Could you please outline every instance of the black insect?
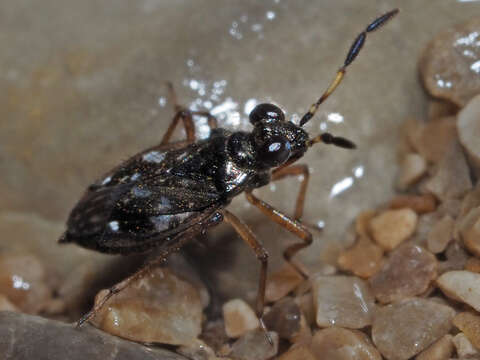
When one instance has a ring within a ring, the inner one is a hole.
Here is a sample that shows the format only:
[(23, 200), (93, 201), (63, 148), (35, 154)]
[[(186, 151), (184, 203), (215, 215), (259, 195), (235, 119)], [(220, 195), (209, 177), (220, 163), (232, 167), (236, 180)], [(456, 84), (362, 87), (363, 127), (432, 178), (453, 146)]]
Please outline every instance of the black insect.
[[(308, 167), (304, 165), (292, 165), (313, 145), (320, 142), (346, 148), (355, 148), (354, 144), (349, 140), (326, 133), (311, 138), (302, 127), (313, 117), (321, 103), (337, 88), (344, 76), (347, 66), (352, 63), (362, 48), (367, 34), (379, 28), (398, 13), (396, 8), (374, 20), (354, 41), (343, 65), (326, 91), (302, 118), (299, 125), (286, 120), (281, 109), (271, 104), (260, 104), (250, 113), (249, 118), (254, 130), (250, 132), (233, 132), (217, 127), (217, 121), (210, 113), (191, 111), (178, 105), (171, 84), (170, 89), (176, 113), (160, 144), (139, 153), (109, 172), (89, 187), (70, 215), (61, 243), (73, 242), (90, 249), (113, 254), (128, 254), (147, 251), (153, 248), (160, 248), (160, 256), (118, 285), (113, 286), (91, 311), (79, 320), (78, 326), (94, 316), (110, 297), (144, 275), (193, 237), (222, 221), (229, 223), (253, 250), (262, 265), (257, 298), (256, 313), (261, 321), (263, 313), (268, 254), (247, 225), (226, 209), (233, 197), (245, 192), (248, 201), (257, 207), (272, 220), (303, 240), (287, 248), (284, 253), (285, 260), (305, 276), (291, 261), (292, 256), (312, 242), (312, 234), (300, 221), (302, 216), (309, 175)], [(296, 175), (303, 175), (293, 217), (287, 216), (256, 197), (252, 191), (273, 181)], [(207, 116), (211, 132), (207, 139), (196, 141), (192, 116)], [(186, 130), (186, 141), (170, 143), (171, 134), (181, 120)]]

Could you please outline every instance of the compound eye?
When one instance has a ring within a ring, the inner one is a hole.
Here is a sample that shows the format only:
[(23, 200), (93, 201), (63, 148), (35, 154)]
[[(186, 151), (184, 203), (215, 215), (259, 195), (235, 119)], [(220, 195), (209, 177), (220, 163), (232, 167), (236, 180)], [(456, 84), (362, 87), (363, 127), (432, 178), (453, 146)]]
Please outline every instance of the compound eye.
[(289, 158), (291, 150), (291, 145), (288, 140), (281, 136), (274, 136), (267, 141), (260, 147), (258, 157), (259, 155), (259, 161), (269, 167), (277, 166), (285, 162)]
[(254, 126), (258, 122), (262, 120), (267, 120), (267, 122), (284, 121), (285, 117), (283, 112), (280, 108), (275, 105), (268, 103), (264, 103), (256, 106), (251, 112), (249, 116), (250, 121)]

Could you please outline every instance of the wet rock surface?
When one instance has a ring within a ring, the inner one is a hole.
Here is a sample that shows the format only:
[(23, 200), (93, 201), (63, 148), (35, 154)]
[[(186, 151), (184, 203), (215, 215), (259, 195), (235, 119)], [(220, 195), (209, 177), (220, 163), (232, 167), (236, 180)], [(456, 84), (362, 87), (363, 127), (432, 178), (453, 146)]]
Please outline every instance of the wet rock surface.
[(8, 312), (0, 312), (0, 352), (4, 360), (29, 360), (33, 358), (39, 359), (60, 360), (66, 359), (75, 360), (89, 359), (96, 360), (112, 359), (133, 360), (137, 359), (148, 360), (186, 360), (187, 358), (167, 350), (154, 348), (123, 340), (117, 337), (109, 335), (88, 325), (77, 330), (73, 325), (28, 315)]

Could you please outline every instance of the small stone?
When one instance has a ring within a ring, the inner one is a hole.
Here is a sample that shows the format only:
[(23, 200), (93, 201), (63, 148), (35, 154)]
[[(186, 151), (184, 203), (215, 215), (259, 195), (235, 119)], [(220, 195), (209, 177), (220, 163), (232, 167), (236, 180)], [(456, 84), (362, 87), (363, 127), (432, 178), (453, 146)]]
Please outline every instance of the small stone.
[(313, 300), (313, 296), (311, 292), (298, 296), (295, 300), (295, 301), (299, 306), (303, 315), (304, 315), (306, 320), (308, 324), (313, 325), (315, 321), (316, 315), (315, 308)]
[(453, 324), (460, 330), (461, 330), (473, 345), (478, 349), (480, 349), (480, 316), (474, 314), (470, 312), (464, 312), (457, 314), (453, 320)]
[(0, 295), (0, 311), (7, 311), (20, 312), (20, 311), (16, 306), (11, 303), (5, 295), (1, 294)]
[(350, 248), (344, 251), (339, 255), (338, 262), (339, 267), (347, 271), (351, 271), (353, 274), (362, 278), (368, 278), (370, 277), (379, 271), (383, 263), (383, 249), (374, 243), (368, 238), (364, 236), (360, 236), (355, 244)]
[(452, 299), (457, 300), (472, 306), (475, 310), (480, 311), (480, 274), (467, 271), (450, 271), (443, 274), (436, 280), (437, 284), (444, 294)]
[(277, 354), (278, 350), (278, 343), (279, 339), (278, 334), (272, 331), (268, 332), (273, 342), (273, 347), (266, 338), (266, 334), (262, 330), (258, 329), (247, 333), (236, 341), (232, 346), (232, 352), (228, 355), (235, 359), (242, 360), (264, 360), (269, 359)]
[(405, 244), (393, 251), (380, 272), (373, 276), (369, 281), (375, 296), (381, 303), (389, 303), (424, 293), (428, 288), (431, 281), (436, 278), (437, 272), (437, 262), (435, 256), (426, 250), (419, 246), (409, 244)]
[(443, 252), (447, 247), (450, 241), (453, 240), (453, 231), (455, 223), (451, 216), (445, 215), (444, 217), (435, 223), (428, 235), (427, 240), (427, 247), (432, 253), (437, 254)]
[(433, 176), (429, 179), (425, 185), (426, 190), (430, 192), (443, 202), (450, 198), (460, 198), (473, 188), (470, 176), (470, 172), (462, 149), (458, 141), (453, 141), (449, 146), (439, 164)]
[(289, 293), (295, 289), (298, 285), (302, 283), (304, 279), (301, 274), (296, 271), (291, 265), (285, 264), (279, 271), (275, 272), (268, 276), (265, 295), (266, 302), (274, 302), (284, 297)]
[(67, 360), (103, 360), (108, 359), (149, 360), (188, 360), (187, 358), (167, 350), (156, 347), (149, 347), (129, 341), (110, 335), (91, 326), (85, 325), (80, 329), (75, 328), (72, 324), (55, 321), (35, 316), (10, 312), (0, 312), (0, 352), (2, 359), (26, 360), (30, 359)]
[(471, 252), (478, 257), (480, 257), (480, 207), (476, 207), (471, 210), (458, 224), (458, 230), (465, 246)]
[(45, 309), (52, 298), (52, 291), (49, 286), (45, 267), (36, 256), (29, 254), (23, 254), (5, 253), (0, 256), (0, 293), (7, 297), (10, 303), (23, 312), (31, 314), (36, 314)]
[(453, 338), (453, 342), (455, 346), (456, 350), (458, 356), (462, 358), (466, 358), (477, 355), (479, 353), (478, 352), (467, 337), (466, 337), (464, 333), (459, 333)]
[(311, 343), (312, 337), (312, 332), (310, 327), (306, 320), (305, 316), (301, 315), (300, 320), (300, 326), (299, 330), (295, 333), (289, 339), (290, 342), (299, 345), (303, 344), (307, 345)]
[(292, 298), (284, 298), (273, 305), (270, 311), (263, 317), (265, 324), (269, 330), (275, 331), (279, 336), (281, 338), (286, 339), (290, 339), (299, 332), (300, 328), (301, 313), (299, 307)]
[(191, 360), (221, 360), (215, 354), (214, 350), (212, 349), (201, 340), (194, 340), (191, 344), (187, 345), (182, 345), (176, 349), (177, 353), (185, 356)]
[(404, 190), (417, 182), (426, 174), (427, 168), (427, 163), (425, 159), (420, 155), (416, 153), (407, 153), (404, 157), (401, 163), (400, 168), (400, 173), (398, 177), (397, 185), (399, 189)]
[(472, 191), (468, 192), (466, 196), (463, 198), (458, 216), (460, 219), (466, 216), (473, 208), (480, 207), (480, 182), (477, 182), (477, 183)]
[(389, 208), (393, 209), (410, 208), (418, 214), (422, 214), (429, 213), (434, 211), (436, 207), (436, 201), (434, 196), (430, 194), (426, 194), (422, 195), (398, 195), (389, 202)]
[(386, 210), (371, 220), (370, 225), (373, 238), (381, 247), (387, 250), (391, 250), (398, 246), (401, 243), (409, 238), (414, 232), (417, 224), (418, 216), (412, 209), (399, 209), (397, 210)]
[(480, 273), (480, 259), (472, 257), (468, 259), (465, 265), (465, 270), (476, 273)]
[(225, 325), (223, 319), (215, 319), (217, 320), (210, 321), (205, 324), (201, 336), (202, 340), (210, 347), (217, 351), (220, 350), (223, 345), (229, 341), (229, 337), (227, 335), (225, 331)]
[(317, 359), (312, 353), (310, 349), (305, 345), (301, 345), (299, 346), (295, 346), (278, 358), (278, 360), (317, 360)]
[(375, 315), (372, 327), (372, 338), (374, 343), (385, 358), (389, 360), (406, 360), (419, 353), (449, 332), (455, 312), (451, 307), (433, 301), (419, 298), (413, 298), (391, 304), (378, 309)]
[(319, 327), (325, 327), (336, 326), (357, 329), (362, 328), (371, 324), (373, 313), (375, 310), (375, 300), (366, 282), (356, 277), (350, 276), (317, 276), (312, 279), (314, 303), (316, 310), (316, 322)]
[(259, 326), (259, 321), (255, 313), (249, 305), (244, 300), (238, 299), (233, 299), (223, 304), (223, 316), (225, 323), (225, 330), (227, 335), (231, 338), (237, 338), (249, 331), (255, 329)]
[(459, 135), (460, 142), (466, 150), (469, 157), (475, 168), (477, 173), (480, 168), (480, 145), (477, 143), (480, 136), (480, 123), (478, 120), (480, 117), (480, 94), (471, 99), (468, 103), (460, 112), (458, 115), (457, 127)]
[(357, 330), (350, 330), (337, 327), (331, 327), (316, 332), (312, 340), (311, 348), (313, 353), (317, 359), (348, 360), (381, 360), (381, 355), (365, 334)]
[[(180, 279), (167, 269), (157, 268), (147, 276), (131, 285), (111, 298), (99, 312), (93, 321), (95, 325), (107, 332), (131, 340), (141, 342), (155, 342), (176, 345), (189, 344), (197, 338), (201, 331), (202, 313), (202, 303), (197, 289), (191, 284)], [(106, 290), (102, 290), (96, 297), (96, 303), (102, 298)]]
[(465, 250), (456, 242), (451, 242), (448, 246), (445, 252), (446, 261), (439, 262), (438, 269), (439, 274), (449, 271), (458, 270), (463, 270), (467, 261), (469, 256)]
[(449, 360), (454, 350), (454, 345), (452, 340), (453, 338), (451, 334), (447, 334), (434, 343), (428, 348), (418, 355), (414, 360)]
[(455, 117), (447, 117), (443, 118), (434, 120), (436, 121), (427, 122), (421, 131), (418, 151), (429, 163), (438, 163), (443, 157), (450, 144), (457, 138), (456, 119)]
[(367, 210), (358, 214), (355, 221), (355, 230), (357, 235), (361, 237), (371, 238), (370, 229), (370, 222), (377, 214), (377, 212), (372, 210)]
[(452, 27), (438, 34), (428, 45), (421, 56), (420, 65), (421, 78), (427, 90), (432, 96), (448, 100), (461, 107), (465, 106), (472, 97), (480, 92), (480, 78), (478, 75), (477, 62), (480, 58), (480, 48), (478, 38), (478, 30), (480, 27), (480, 19), (477, 17), (469, 21)]

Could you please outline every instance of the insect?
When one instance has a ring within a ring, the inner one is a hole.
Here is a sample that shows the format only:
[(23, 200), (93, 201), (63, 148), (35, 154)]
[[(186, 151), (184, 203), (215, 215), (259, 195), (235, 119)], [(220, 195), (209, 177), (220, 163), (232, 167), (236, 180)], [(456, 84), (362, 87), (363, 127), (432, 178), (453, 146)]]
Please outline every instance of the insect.
[[(308, 166), (295, 163), (316, 143), (332, 144), (344, 148), (355, 148), (354, 144), (349, 140), (326, 133), (311, 138), (303, 127), (315, 114), (322, 103), (333, 93), (344, 77), (347, 68), (356, 58), (363, 46), (368, 33), (375, 31), (399, 12), (397, 8), (377, 18), (360, 33), (353, 43), (342, 66), (327, 89), (302, 117), (298, 125), (286, 120), (283, 111), (275, 105), (265, 103), (256, 106), (248, 116), (254, 130), (233, 132), (217, 127), (217, 120), (208, 112), (191, 111), (177, 104), (173, 87), (169, 85), (175, 109), (175, 115), (160, 144), (139, 153), (110, 171), (89, 187), (71, 212), (67, 224), (67, 229), (59, 241), (63, 243), (73, 242), (84, 247), (106, 253), (119, 254), (128, 254), (147, 251), (153, 248), (160, 248), (160, 255), (154, 260), (119, 284), (113, 286), (77, 324), (81, 325), (97, 313), (109, 298), (149, 272), (154, 267), (163, 262), (170, 253), (177, 250), (192, 238), (223, 221), (229, 223), (239, 235), (252, 249), (261, 265), (256, 305), (256, 312), (262, 327), (266, 331), (262, 318), (264, 309), (268, 254), (249, 227), (226, 208), (234, 197), (245, 192), (247, 200), (272, 220), (298, 237), (302, 241), (293, 244), (284, 251), (284, 259), (306, 277), (307, 275), (290, 260), (295, 254), (312, 243), (312, 236), (309, 230), (301, 221), (309, 176)], [(293, 217), (288, 216), (266, 203), (253, 194), (253, 190), (280, 179), (303, 174)], [(196, 140), (193, 120), (193, 116), (206, 116), (211, 132), (206, 140)], [(178, 142), (170, 142), (173, 132), (180, 122), (185, 126), (186, 140)]]

